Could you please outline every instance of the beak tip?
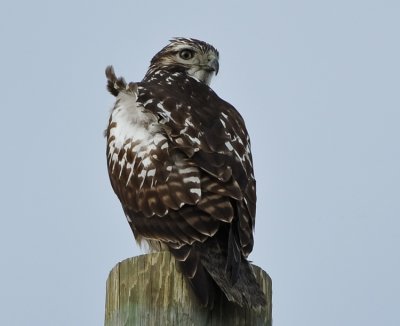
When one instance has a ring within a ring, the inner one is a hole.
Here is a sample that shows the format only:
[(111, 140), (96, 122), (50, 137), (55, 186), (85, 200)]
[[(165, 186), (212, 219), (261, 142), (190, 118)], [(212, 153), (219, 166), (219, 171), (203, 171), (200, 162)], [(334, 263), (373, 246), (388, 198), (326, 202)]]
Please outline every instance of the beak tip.
[(211, 66), (214, 70), (215, 71), (215, 75), (217, 75), (219, 71), (219, 63), (217, 59), (214, 59), (210, 64)]
[(217, 75), (219, 70), (219, 63), (217, 59), (212, 59), (205, 65), (200, 66), (203, 68), (201, 69), (203, 69), (210, 73), (215, 73), (215, 75)]

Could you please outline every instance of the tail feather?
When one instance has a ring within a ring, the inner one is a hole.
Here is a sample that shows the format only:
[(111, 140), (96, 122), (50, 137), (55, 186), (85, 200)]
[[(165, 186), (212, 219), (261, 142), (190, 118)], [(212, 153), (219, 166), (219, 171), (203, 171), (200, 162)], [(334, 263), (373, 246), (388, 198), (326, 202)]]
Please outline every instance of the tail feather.
[(202, 249), (201, 260), (202, 264), (215, 282), (225, 295), (229, 301), (235, 302), (241, 306), (247, 306), (255, 308), (266, 305), (266, 298), (256, 279), (251, 266), (245, 258), (242, 258), (239, 264), (238, 269), (236, 282), (233, 283), (229, 274), (225, 272), (226, 263), (218, 247), (214, 245), (207, 245), (203, 251)]
[(172, 253), (177, 261), (181, 271), (187, 280), (202, 305), (212, 309), (219, 288), (229, 301), (234, 302), (239, 305), (255, 308), (266, 305), (266, 300), (265, 295), (261, 289), (256, 279), (251, 266), (247, 260), (242, 257), (235, 269), (237, 270), (235, 280), (232, 278), (232, 274), (226, 270), (226, 257), (223, 255), (217, 242), (210, 239), (204, 243), (197, 246), (190, 246), (188, 245), (177, 248), (169, 247), (170, 252)]
[(216, 290), (214, 282), (201, 263), (200, 258), (199, 251), (193, 247), (189, 246), (184, 246), (178, 249), (171, 247), (169, 249), (174, 256), (178, 263), (180, 270), (187, 280), (202, 305), (211, 308), (213, 307), (215, 298)]

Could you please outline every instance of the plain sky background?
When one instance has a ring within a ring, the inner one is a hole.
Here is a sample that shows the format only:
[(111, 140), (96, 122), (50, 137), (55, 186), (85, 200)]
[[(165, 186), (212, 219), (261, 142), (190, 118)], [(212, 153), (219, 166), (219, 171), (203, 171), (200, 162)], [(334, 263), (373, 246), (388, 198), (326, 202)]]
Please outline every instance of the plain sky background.
[(152, 56), (174, 36), (196, 37), (212, 44), (220, 50), (220, 73), (211, 84), (214, 90), (238, 109), (244, 117), (251, 136), (258, 188), (258, 208), (254, 250), (250, 258), (269, 273), (273, 280), (273, 317), (275, 326), (400, 325), (400, 22), (400, 1), (378, 0), (184, 1), (3, 1), (0, 5), (1, 178), (0, 275), (0, 325), (103, 325), (105, 284), (109, 271), (120, 260), (140, 254), (107, 176), (103, 133), (114, 98), (105, 89), (104, 68), (110, 64), (129, 81), (142, 80)]

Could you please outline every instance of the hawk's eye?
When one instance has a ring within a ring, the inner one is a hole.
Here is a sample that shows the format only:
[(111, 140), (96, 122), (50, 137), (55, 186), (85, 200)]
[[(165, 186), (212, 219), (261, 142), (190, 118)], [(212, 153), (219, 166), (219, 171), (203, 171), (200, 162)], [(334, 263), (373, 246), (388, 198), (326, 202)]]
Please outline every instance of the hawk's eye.
[(179, 54), (180, 58), (184, 60), (188, 60), (192, 58), (193, 58), (194, 54), (194, 51), (186, 49), (185, 49), (179, 52)]

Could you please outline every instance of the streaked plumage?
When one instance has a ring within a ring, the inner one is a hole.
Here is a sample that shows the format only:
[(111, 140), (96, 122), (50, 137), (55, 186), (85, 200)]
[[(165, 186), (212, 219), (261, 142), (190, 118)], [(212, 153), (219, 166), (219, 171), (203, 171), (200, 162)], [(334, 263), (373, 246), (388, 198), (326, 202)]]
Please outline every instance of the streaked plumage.
[(142, 82), (128, 84), (121, 78), (116, 77), (112, 67), (107, 67), (108, 90), (117, 98), (106, 131), (108, 168), (112, 186), (120, 201), (137, 242), (146, 241), (154, 250), (167, 249), (171, 251), (200, 301), (204, 305), (212, 306), (217, 288), (221, 289), (229, 301), (255, 307), (265, 304), (265, 299), (246, 259), (253, 247), (253, 233), (256, 209), (256, 191), (249, 137), (242, 118), (233, 106), (219, 98), (208, 85), (212, 76), (218, 72), (218, 51), (207, 43), (194, 39), (176, 38), (153, 57), (149, 69)]

